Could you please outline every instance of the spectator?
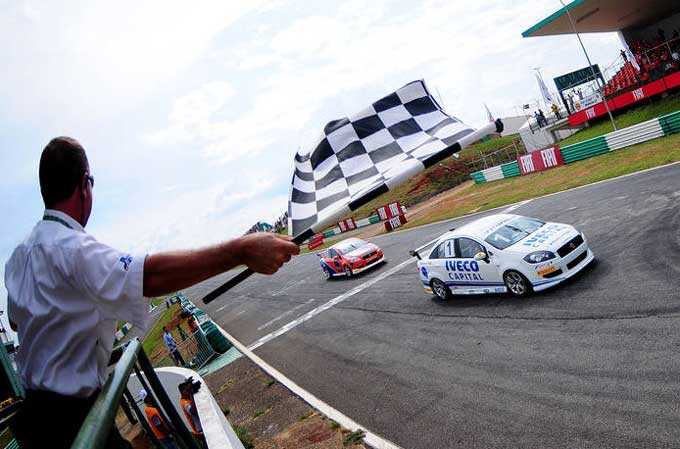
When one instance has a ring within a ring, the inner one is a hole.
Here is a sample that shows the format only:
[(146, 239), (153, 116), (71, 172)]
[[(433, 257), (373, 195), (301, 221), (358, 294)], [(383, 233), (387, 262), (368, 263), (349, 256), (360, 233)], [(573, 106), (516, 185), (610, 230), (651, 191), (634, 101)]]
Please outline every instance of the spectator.
[(559, 108), (554, 102), (551, 106), (551, 108), (557, 120), (561, 120), (561, 116), (559, 110)]
[(154, 405), (150, 396), (148, 396), (146, 390), (142, 389), (140, 392), (140, 397), (143, 401), (145, 405), (145, 413), (150, 426), (155, 436), (161, 444), (164, 449), (178, 449), (171, 432), (169, 428), (163, 419), (159, 411)]
[(196, 407), (192, 390), (191, 382), (185, 382), (178, 385), (178, 388), (180, 392), (180, 402), (181, 408), (189, 425), (191, 431), (194, 437), (203, 445), (204, 449), (207, 445), (203, 432), (199, 416)]
[(163, 339), (165, 344), (176, 363), (177, 366), (183, 366), (181, 367), (187, 366), (181, 355), (178, 349), (176, 342), (166, 327), (164, 325), (163, 330)]

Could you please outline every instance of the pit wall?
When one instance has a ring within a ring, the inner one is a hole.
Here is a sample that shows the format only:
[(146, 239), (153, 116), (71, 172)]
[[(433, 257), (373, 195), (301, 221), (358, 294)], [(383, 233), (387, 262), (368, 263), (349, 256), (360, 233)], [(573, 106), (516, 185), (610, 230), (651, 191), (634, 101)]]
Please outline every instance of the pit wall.
[[(567, 164), (603, 154), (623, 148), (680, 132), (680, 110), (636, 125), (635, 125), (581, 142), (560, 148), (564, 163)], [(504, 164), (473, 173), (469, 177), (478, 184), (509, 178), (521, 175), (517, 160), (509, 163)]]

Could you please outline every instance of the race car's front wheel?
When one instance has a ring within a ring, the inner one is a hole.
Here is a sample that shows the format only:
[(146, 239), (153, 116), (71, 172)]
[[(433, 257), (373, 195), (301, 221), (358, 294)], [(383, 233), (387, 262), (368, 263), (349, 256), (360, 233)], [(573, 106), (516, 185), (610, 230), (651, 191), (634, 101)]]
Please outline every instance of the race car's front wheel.
[(348, 265), (345, 265), (344, 270), (347, 277), (351, 277), (353, 274), (352, 270), (351, 269)]
[(517, 271), (513, 270), (509, 270), (504, 273), (503, 278), (505, 284), (508, 289), (512, 295), (517, 296), (524, 296), (530, 294), (532, 291), (532, 286), (525, 276)]
[(436, 278), (431, 280), (431, 286), (432, 290), (439, 299), (443, 300), (447, 300), (451, 298), (451, 292), (448, 286), (442, 281)]

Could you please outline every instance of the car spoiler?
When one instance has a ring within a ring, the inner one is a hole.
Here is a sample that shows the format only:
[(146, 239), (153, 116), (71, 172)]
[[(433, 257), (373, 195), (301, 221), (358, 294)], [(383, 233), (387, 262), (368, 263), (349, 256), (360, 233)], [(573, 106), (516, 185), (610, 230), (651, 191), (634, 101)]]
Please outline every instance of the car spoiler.
[(419, 260), (421, 260), (421, 256), (420, 256), (419, 252), (437, 242), (440, 238), (440, 237), (437, 238), (415, 249), (409, 251), (409, 255), (413, 257), (415, 257)]

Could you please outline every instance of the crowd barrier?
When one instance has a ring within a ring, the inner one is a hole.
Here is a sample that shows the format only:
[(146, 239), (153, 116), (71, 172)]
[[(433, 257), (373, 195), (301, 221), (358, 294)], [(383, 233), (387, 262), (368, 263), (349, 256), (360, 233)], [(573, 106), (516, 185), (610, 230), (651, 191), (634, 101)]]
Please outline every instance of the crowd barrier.
[[(680, 110), (636, 125), (560, 148), (563, 160), (566, 164), (608, 153), (616, 150), (680, 132)], [(470, 177), (476, 183), (484, 183), (513, 177), (521, 175), (518, 162), (514, 161), (509, 163), (472, 173)]]
[[(177, 342), (177, 348), (186, 365), (185, 367), (197, 371), (218, 354), (200, 330), (197, 330), (181, 341)], [(178, 365), (168, 350), (163, 352), (165, 353), (159, 358), (153, 360), (154, 367), (165, 367)]]

